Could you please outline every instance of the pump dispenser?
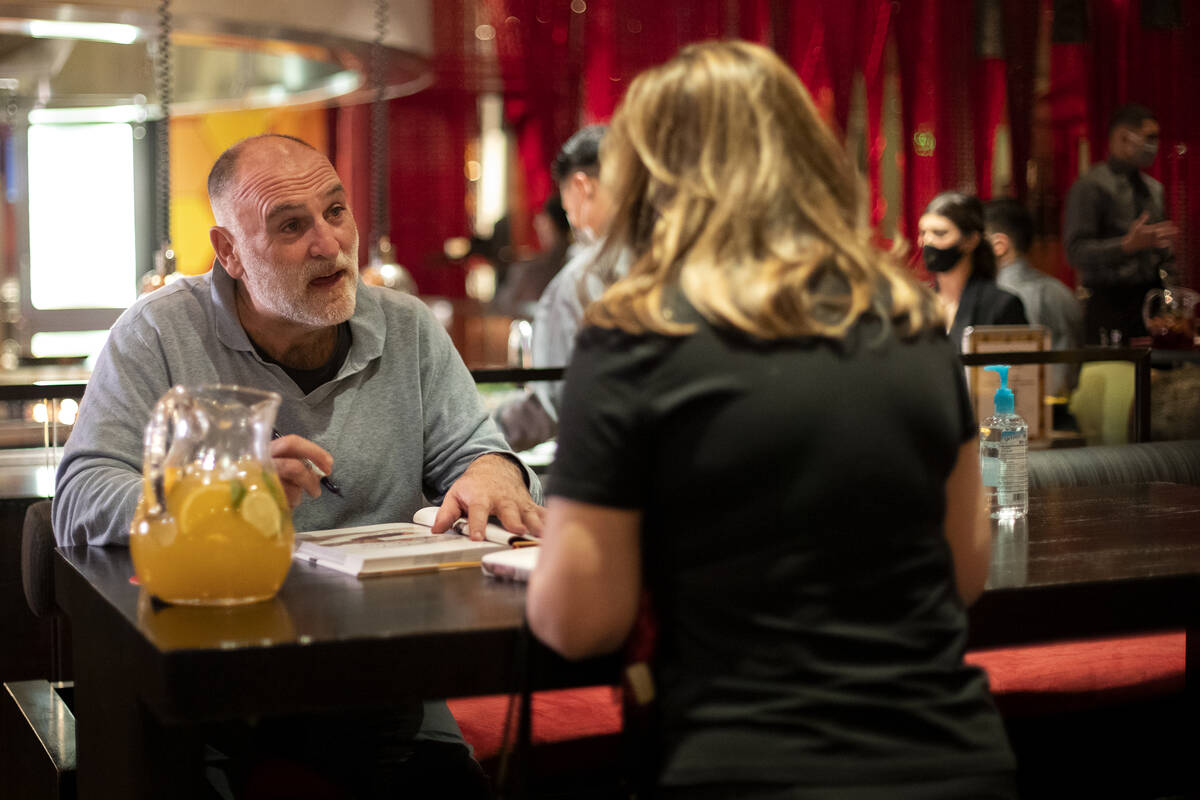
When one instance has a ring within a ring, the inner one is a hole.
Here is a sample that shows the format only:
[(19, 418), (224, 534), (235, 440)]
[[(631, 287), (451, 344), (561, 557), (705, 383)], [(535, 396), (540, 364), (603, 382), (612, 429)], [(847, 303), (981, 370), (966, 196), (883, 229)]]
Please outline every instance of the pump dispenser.
[(1028, 488), (1027, 455), (1028, 430), (1026, 422), (1016, 414), (1014, 394), (1008, 386), (1009, 365), (994, 365), (984, 369), (998, 373), (1001, 383), (994, 397), (995, 414), (984, 421), (980, 429), (980, 459), (985, 497), (990, 517), (998, 519), (1017, 519), (1025, 517), (1028, 509)]

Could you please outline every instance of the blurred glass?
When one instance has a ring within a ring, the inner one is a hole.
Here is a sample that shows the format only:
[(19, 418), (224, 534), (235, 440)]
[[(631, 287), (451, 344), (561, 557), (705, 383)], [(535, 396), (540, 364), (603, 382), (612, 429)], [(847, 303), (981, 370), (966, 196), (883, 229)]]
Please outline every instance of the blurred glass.
[(1184, 287), (1169, 287), (1149, 291), (1144, 300), (1142, 312), (1144, 322), (1152, 340), (1152, 347), (1165, 349), (1188, 350), (1195, 348), (1196, 324), (1196, 307), (1200, 300), (1200, 293)]

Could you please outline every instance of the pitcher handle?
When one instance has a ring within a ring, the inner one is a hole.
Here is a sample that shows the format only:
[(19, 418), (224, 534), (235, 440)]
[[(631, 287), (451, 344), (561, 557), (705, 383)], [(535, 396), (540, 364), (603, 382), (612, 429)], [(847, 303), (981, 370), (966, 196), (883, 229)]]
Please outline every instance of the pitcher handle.
[(145, 431), (143, 461), (143, 470), (153, 489), (154, 497), (154, 506), (147, 509), (147, 513), (156, 515), (162, 513), (166, 506), (165, 487), (165, 460), (173, 440), (173, 429), (172, 421), (178, 412), (190, 408), (192, 399), (185, 387), (177, 385), (164, 393), (155, 406)]

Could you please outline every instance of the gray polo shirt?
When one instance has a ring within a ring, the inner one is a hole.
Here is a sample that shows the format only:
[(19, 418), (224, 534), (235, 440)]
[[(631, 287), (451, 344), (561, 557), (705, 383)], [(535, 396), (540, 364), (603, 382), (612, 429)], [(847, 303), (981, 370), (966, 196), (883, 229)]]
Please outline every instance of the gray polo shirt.
[[(182, 279), (139, 300), (118, 319), (97, 361), (58, 472), (53, 511), (55, 535), (60, 545), (125, 545), (141, 485), (144, 428), (159, 397), (174, 385), (232, 383), (278, 392), (283, 398), (276, 425), (281, 432), (300, 434), (333, 453), (333, 477), (345, 495), (304, 499), (293, 515), (297, 531), (406, 520), (419, 508), (439, 499), (475, 458), (489, 452), (510, 452), (484, 409), (471, 377), (446, 333), (419, 299), (359, 283), (356, 310), (349, 323), (353, 339), (349, 354), (335, 378), (305, 395), (280, 367), (262, 360), (238, 320), (234, 300), (235, 281), (218, 265), (209, 274)], [(531, 472), (526, 474), (535, 498), (540, 500), (540, 488)]]

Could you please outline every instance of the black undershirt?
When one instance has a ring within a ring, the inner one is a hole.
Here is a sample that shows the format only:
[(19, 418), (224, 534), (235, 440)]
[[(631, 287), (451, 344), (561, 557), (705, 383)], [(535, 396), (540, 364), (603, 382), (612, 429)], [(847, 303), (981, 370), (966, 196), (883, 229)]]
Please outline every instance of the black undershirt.
[(306, 395), (335, 377), (343, 364), (350, 350), (352, 339), (349, 323), (343, 322), (337, 326), (337, 337), (334, 350), (330, 358), (321, 366), (311, 369), (302, 369), (290, 367), (272, 358), (256, 343), (250, 340), (256, 351), (265, 362), (279, 366), (297, 385)]

